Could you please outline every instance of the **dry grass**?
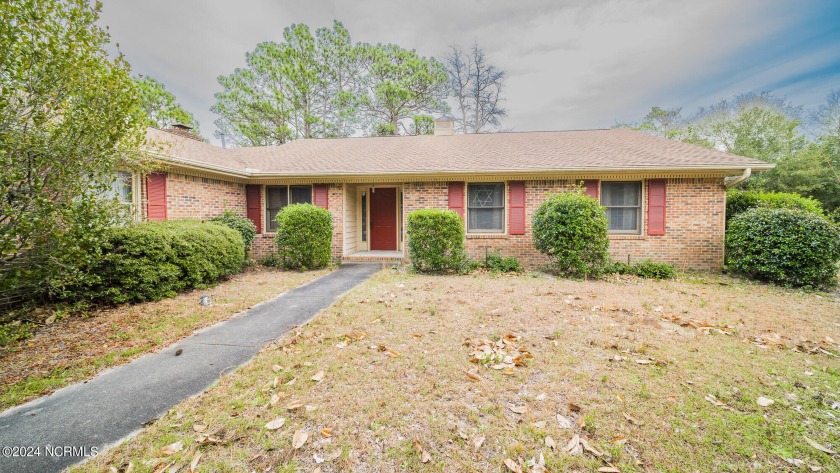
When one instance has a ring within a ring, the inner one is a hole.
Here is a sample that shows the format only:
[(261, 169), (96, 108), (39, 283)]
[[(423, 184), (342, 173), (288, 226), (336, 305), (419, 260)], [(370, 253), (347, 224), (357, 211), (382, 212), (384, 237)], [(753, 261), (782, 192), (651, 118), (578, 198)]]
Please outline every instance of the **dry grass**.
[[(548, 471), (593, 471), (610, 465), (622, 472), (655, 471), (809, 471), (808, 465), (827, 471), (840, 471), (839, 460), (807, 444), (805, 436), (826, 447), (840, 450), (840, 365), (836, 356), (840, 337), (840, 302), (835, 294), (808, 294), (712, 276), (657, 282), (630, 279), (608, 282), (577, 282), (546, 277), (477, 275), (437, 277), (383, 271), (278, 345), (267, 348), (248, 365), (225, 377), (211, 390), (178, 406), (134, 438), (79, 467), (77, 471), (100, 471), (132, 465), (134, 472), (157, 471), (175, 466), (184, 471), (199, 452), (199, 471), (386, 471), (507, 471), (505, 459), (520, 463), (543, 457)], [(470, 362), (472, 349), (464, 340), (503, 340), (506, 333), (521, 337), (515, 343), (535, 356), (526, 366), (516, 366), (511, 374)], [(601, 454), (570, 454), (565, 447), (576, 434)], [(300, 429), (310, 436), (301, 449), (292, 448), (293, 434)], [(279, 416), (287, 419), (283, 427), (269, 432), (263, 425)], [(182, 441), (182, 451), (165, 456), (162, 447)], [(573, 421), (572, 429), (561, 427), (557, 413)], [(763, 408), (755, 402), (762, 395), (776, 402)], [(315, 408), (285, 408), (296, 401)], [(528, 406), (524, 414), (515, 413), (510, 406)], [(320, 383), (310, 379), (320, 371), (326, 373)], [(481, 381), (472, 381), (466, 372), (476, 372)], [(707, 401), (709, 393), (723, 406)], [(478, 436), (487, 439), (476, 449)], [(557, 448), (545, 445), (550, 436)], [(784, 460), (804, 462), (796, 467)], [(321, 429), (332, 429), (327, 439)]]
[[(74, 382), (89, 378), (106, 368), (125, 363), (140, 355), (168, 345), (196, 330), (227, 319), (257, 303), (323, 275), (326, 271), (301, 272), (286, 272), (254, 266), (244, 273), (211, 288), (189, 291), (171, 299), (100, 310), (80, 316), (72, 316), (43, 327), (34, 337), (0, 348), (0, 410), (16, 405), (46, 394)], [(210, 295), (214, 303), (210, 306), (201, 306), (197, 303), (199, 295)]]

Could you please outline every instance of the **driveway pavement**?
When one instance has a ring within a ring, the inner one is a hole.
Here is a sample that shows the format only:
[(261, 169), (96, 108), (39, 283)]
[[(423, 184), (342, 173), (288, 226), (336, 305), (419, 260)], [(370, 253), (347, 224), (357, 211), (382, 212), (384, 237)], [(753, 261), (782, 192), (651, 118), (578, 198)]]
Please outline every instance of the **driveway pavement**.
[[(280, 337), (293, 326), (302, 324), (330, 305), (339, 297), (380, 270), (381, 264), (349, 263), (320, 278), (252, 308), (244, 314), (207, 328), (159, 352), (143, 356), (127, 364), (106, 371), (87, 381), (69, 386), (50, 395), (0, 413), (0, 472), (43, 472), (58, 471), (82, 460), (142, 428), (143, 423), (159, 417), (184, 399), (202, 392), (222, 375), (249, 361), (262, 347)], [(179, 348), (183, 351), (180, 356), (174, 355)]]

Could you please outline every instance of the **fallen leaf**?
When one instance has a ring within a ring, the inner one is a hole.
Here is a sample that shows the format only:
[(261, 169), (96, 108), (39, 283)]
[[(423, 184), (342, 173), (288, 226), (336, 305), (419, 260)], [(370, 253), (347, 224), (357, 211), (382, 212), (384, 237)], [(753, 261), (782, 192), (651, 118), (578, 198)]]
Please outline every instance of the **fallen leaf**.
[(573, 455), (578, 455), (582, 453), (582, 449), (580, 443), (580, 437), (576, 433), (568, 443), (566, 447), (566, 451)]
[[(319, 464), (324, 462), (325, 460), (316, 453), (314, 453), (313, 456), (313, 458), (316, 464)], [(320, 467), (319, 468), (320, 470)]]
[(318, 382), (322, 381), (325, 375), (324, 371), (320, 371), (313, 376), (312, 376), (311, 380), (317, 382)]
[(272, 407), (276, 405), (279, 401), (281, 397), (279, 394), (274, 394), (270, 400), (269, 402), (269, 406)]
[(330, 428), (325, 428), (321, 430), (321, 433), (322, 437), (327, 438), (331, 437), (332, 435), (332, 429)]
[(556, 417), (561, 429), (572, 429), (574, 428), (574, 424), (571, 419), (568, 418), (560, 414), (557, 414)]
[(587, 452), (597, 457), (601, 457), (604, 453), (589, 444), (588, 443), (585, 438), (580, 438), (579, 440), (580, 444), (586, 452)]
[(477, 450), (482, 446), (486, 439), (485, 436), (478, 436), (473, 440), (473, 444), (476, 451)]
[(421, 454), (421, 458), (420, 459), (421, 463), (427, 463), (431, 460), (431, 456), (428, 451), (424, 450), (423, 450)]
[(555, 449), (556, 448), (556, 444), (552, 437), (548, 436), (544, 438), (545, 446), (551, 449)]
[(524, 414), (528, 411), (528, 407), (526, 405), (518, 406), (511, 404), (507, 405), (511, 411), (518, 414)]
[(803, 436), (807, 443), (816, 449), (828, 454), (831, 455), (835, 454), (836, 452), (812, 440), (806, 436)]
[(285, 423), (286, 419), (281, 417), (273, 420), (269, 422), (265, 425), (265, 428), (269, 430), (276, 430), (282, 427)]
[(646, 365), (654, 362), (652, 360), (644, 359), (638, 359), (634, 361), (638, 364)]
[(295, 384), (295, 383), (297, 379), (296, 377), (286, 383), (285, 384), (290, 386)]
[(614, 467), (600, 467), (597, 471), (597, 472), (602, 473), (620, 473), (620, 470)]
[(771, 399), (762, 396), (756, 399), (756, 403), (760, 406), (763, 407), (767, 407), (773, 404), (774, 404), (775, 401)]
[(198, 424), (194, 424), (193, 426), (193, 430), (198, 433), (203, 432), (207, 427), (206, 425)]
[(165, 456), (169, 456), (173, 454), (182, 450), (183, 448), (183, 443), (180, 441), (178, 441), (166, 446), (161, 449), (160, 453)]
[(308, 438), (308, 433), (300, 430), (296, 430), (293, 436), (292, 445), (295, 450), (301, 448), (306, 442)]
[(623, 413), (624, 418), (627, 420), (632, 424), (639, 426), (643, 426), (644, 422), (626, 413)]
[(276, 364), (271, 367), (273, 368), (271, 368), (274, 373), (276, 373), (283, 370), (282, 366)]
[(583, 409), (578, 405), (573, 403), (569, 403), (568, 406), (569, 411), (572, 412), (579, 412)]
[(504, 460), (504, 463), (509, 470), (516, 473), (522, 473), (522, 469), (521, 468), (516, 462), (509, 458)]
[(197, 452), (194, 456), (190, 464), (189, 469), (190, 473), (195, 473), (193, 472), (197, 471), (197, 466), (199, 462), (202, 455), (202, 452)]
[(304, 406), (304, 403), (301, 401), (294, 401), (289, 404), (286, 407), (287, 410), (294, 410)]
[(465, 372), (466, 375), (470, 382), (479, 382), (483, 379), (481, 377), (474, 373), (469, 372)]
[(538, 422), (534, 422), (533, 424), (536, 428), (541, 429), (545, 428), (546, 424), (546, 421), (536, 421)]

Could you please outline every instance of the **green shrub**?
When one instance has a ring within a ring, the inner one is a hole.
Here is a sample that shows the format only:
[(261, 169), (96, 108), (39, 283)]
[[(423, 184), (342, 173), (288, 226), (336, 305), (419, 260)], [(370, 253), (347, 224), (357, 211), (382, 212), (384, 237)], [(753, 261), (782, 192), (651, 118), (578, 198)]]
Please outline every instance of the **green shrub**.
[(647, 279), (670, 279), (676, 276), (676, 269), (673, 265), (649, 260), (642, 260), (632, 264), (620, 262), (613, 262), (603, 267), (603, 273), (609, 274), (611, 273), (635, 275)]
[(598, 273), (608, 259), (609, 242), (607, 235), (608, 225), (604, 210), (597, 201), (578, 192), (569, 192), (553, 195), (544, 201), (534, 214), (532, 224), (535, 248), (548, 256), (554, 268), (562, 273), (582, 275), (588, 275)]
[(648, 279), (673, 279), (676, 275), (676, 268), (670, 264), (648, 260), (643, 260), (633, 264), (629, 268), (629, 273)]
[(331, 246), (333, 230), (331, 213), (326, 209), (309, 204), (294, 204), (285, 207), (276, 215), (277, 233), (275, 240), (278, 246), (278, 255), (284, 268), (305, 270), (327, 266), (331, 260)]
[(776, 208), (798, 209), (821, 215), (823, 215), (823, 208), (819, 201), (793, 193), (751, 191), (747, 190), (731, 189), (727, 191), (726, 200), (726, 218), (727, 224), (732, 217), (753, 208), (759, 207)]
[(750, 277), (786, 285), (816, 287), (837, 285), (837, 264), (840, 259), (840, 229), (825, 218), (808, 211), (787, 209), (755, 208), (739, 214), (731, 219), (726, 235), (726, 260), (729, 267), (735, 271)]
[(464, 245), (464, 226), (460, 216), (451, 210), (427, 209), (411, 212), (407, 218), (407, 231), (409, 255), (414, 270), (421, 272), (432, 272), (461, 271), (464, 267), (465, 262)]
[(245, 252), (251, 251), (251, 244), (256, 234), (256, 227), (253, 222), (249, 219), (236, 214), (230, 210), (226, 210), (222, 215), (212, 218), (211, 221), (223, 224), (239, 232), (244, 243)]
[(487, 255), (485, 263), (486, 268), (494, 271), (505, 272), (522, 272), (522, 267), (516, 257), (503, 257), (498, 251)]
[(174, 296), (179, 291), (193, 287), (203, 287), (220, 279), (240, 271), (244, 257), (244, 244), (239, 233), (221, 224), (196, 221), (166, 221), (162, 222), (146, 222), (123, 227), (114, 227), (108, 231), (106, 243), (101, 248), (102, 258), (90, 271), (98, 276), (98, 281), (91, 286), (79, 288), (75, 295), (110, 303), (117, 303), (153, 300)]

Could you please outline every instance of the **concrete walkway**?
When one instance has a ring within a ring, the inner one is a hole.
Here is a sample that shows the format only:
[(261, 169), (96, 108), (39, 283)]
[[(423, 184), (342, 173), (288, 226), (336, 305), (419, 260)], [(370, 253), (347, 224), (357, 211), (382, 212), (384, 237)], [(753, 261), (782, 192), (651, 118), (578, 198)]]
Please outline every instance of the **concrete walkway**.
[[(109, 445), (142, 428), (143, 423), (161, 416), (170, 408), (187, 398), (202, 392), (223, 374), (247, 362), (265, 345), (281, 336), (292, 326), (302, 324), (330, 305), (339, 297), (380, 270), (381, 264), (352, 263), (343, 265), (335, 271), (272, 300), (254, 307), (245, 314), (205, 329), (157, 353), (143, 356), (125, 365), (106, 371), (87, 382), (74, 384), (50, 395), (0, 413), (0, 472), (43, 472), (58, 471), (84, 459), (94, 448), (101, 452)], [(15, 452), (6, 447), (30, 447), (31, 451)], [(32, 453), (29, 457), (11, 456), (15, 453)], [(180, 356), (174, 356), (177, 349), (184, 350)]]

